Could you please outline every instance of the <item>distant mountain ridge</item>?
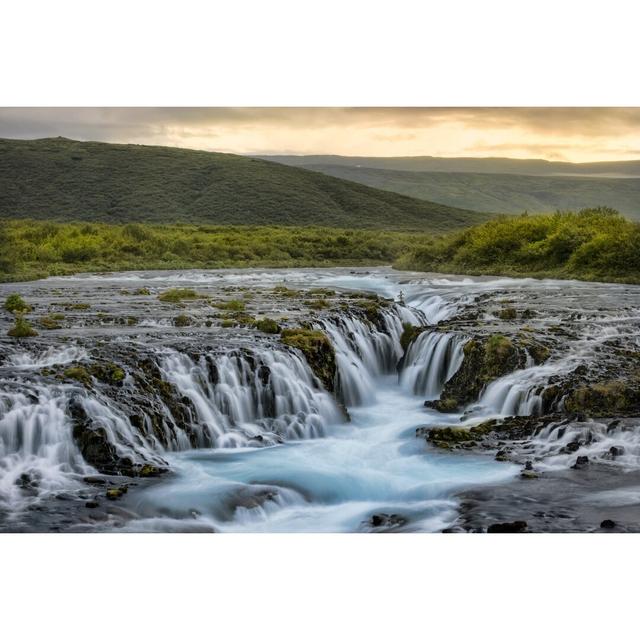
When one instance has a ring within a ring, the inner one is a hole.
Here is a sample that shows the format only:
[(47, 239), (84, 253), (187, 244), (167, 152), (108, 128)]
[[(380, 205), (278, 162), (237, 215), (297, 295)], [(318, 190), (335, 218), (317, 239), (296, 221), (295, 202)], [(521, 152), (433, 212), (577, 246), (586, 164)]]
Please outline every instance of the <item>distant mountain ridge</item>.
[(0, 217), (111, 222), (130, 222), (320, 226), (428, 231), (440, 233), (485, 221), (490, 215), (417, 199), (343, 180), (305, 169), (243, 156), (175, 148), (73, 141), (61, 137), (36, 140), (0, 139)]
[(524, 175), (553, 176), (571, 176), (576, 175), (596, 177), (640, 177), (640, 160), (576, 163), (538, 159), (520, 159), (493, 157), (480, 158), (464, 157), (455, 158), (426, 156), (404, 157), (380, 157), (321, 155), (256, 155), (255, 157), (292, 166), (304, 167), (310, 165), (362, 167), (402, 171), (435, 172), (490, 173), (504, 173)]
[[(418, 158), (349, 158), (337, 156), (267, 156), (272, 159), (353, 181), (375, 188), (462, 208), (515, 214), (523, 212), (548, 212), (556, 210), (570, 210), (607, 205), (634, 219), (640, 219), (640, 161), (579, 164), (550, 162), (541, 160)], [(436, 170), (419, 170), (420, 167), (436, 167)]]

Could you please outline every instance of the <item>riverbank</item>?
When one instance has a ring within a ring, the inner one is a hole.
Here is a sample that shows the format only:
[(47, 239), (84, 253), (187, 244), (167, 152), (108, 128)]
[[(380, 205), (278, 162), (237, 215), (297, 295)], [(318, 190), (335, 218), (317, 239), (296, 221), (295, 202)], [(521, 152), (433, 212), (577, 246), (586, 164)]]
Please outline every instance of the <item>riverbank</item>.
[(98, 273), (133, 270), (252, 268), (316, 268), (377, 266), (392, 264), (395, 269), (447, 274), (545, 278), (640, 284), (640, 225), (629, 221), (610, 209), (600, 208), (571, 213), (499, 218), (463, 231), (438, 237), (427, 233), (311, 227), (227, 226), (130, 224), (66, 223), (9, 220), (0, 222), (0, 282), (17, 282), (89, 272)]

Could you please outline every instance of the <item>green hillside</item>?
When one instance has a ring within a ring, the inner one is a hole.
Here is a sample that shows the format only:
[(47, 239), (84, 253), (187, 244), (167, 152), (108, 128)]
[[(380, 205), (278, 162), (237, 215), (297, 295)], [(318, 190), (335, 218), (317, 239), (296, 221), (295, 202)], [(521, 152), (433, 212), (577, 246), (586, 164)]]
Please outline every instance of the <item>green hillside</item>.
[(34, 140), (0, 140), (0, 217), (47, 220), (119, 223), (132, 222), (214, 224), (322, 225), (330, 227), (417, 230), (439, 233), (485, 220), (490, 216), (375, 189), (315, 172), (242, 156), (174, 148), (72, 141), (64, 138)]
[(306, 168), (381, 189), (397, 192), (408, 196), (441, 202), (451, 206), (503, 213), (534, 212), (547, 212), (557, 210), (572, 210), (606, 204), (635, 219), (640, 219), (640, 178), (627, 179), (576, 177), (558, 177), (523, 175), (504, 173), (487, 174), (483, 173), (401, 171), (339, 165), (310, 165)]
[(293, 166), (305, 167), (309, 165), (324, 165), (373, 168), (391, 170), (428, 172), (503, 173), (526, 175), (553, 176), (629, 177), (640, 177), (640, 160), (576, 163), (535, 159), (453, 157), (416, 156), (412, 157), (373, 157), (322, 155), (272, 155), (256, 157)]

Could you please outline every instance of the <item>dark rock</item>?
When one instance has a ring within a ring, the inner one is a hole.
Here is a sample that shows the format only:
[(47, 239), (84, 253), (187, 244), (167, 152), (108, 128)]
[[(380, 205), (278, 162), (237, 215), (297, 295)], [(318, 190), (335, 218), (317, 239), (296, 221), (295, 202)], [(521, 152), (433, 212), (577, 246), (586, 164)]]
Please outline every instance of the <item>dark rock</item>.
[(393, 528), (402, 526), (407, 523), (407, 519), (397, 514), (391, 514), (381, 513), (379, 514), (375, 514), (370, 517), (368, 524), (373, 528)]
[(586, 456), (578, 456), (574, 465), (570, 468), (574, 469), (578, 469), (577, 470), (585, 468), (589, 463), (589, 458)]
[(612, 529), (616, 527), (616, 523), (613, 521), (609, 519), (604, 519), (600, 524), (600, 528), (605, 529)]
[(488, 533), (522, 533), (526, 532), (527, 528), (527, 523), (524, 521), (516, 521), (512, 522), (498, 523), (490, 525), (487, 530)]
[(85, 507), (91, 509), (99, 507), (99, 505), (98, 501), (94, 500), (90, 500), (85, 503)]

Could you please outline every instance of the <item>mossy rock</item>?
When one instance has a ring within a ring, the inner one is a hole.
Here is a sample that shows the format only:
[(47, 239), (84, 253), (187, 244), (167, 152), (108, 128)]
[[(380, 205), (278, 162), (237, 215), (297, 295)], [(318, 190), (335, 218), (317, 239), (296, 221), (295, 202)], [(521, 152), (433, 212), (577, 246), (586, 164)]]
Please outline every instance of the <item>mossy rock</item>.
[(64, 370), (64, 375), (65, 377), (76, 381), (82, 383), (86, 387), (91, 387), (92, 381), (92, 377), (88, 370), (83, 366), (72, 366)]
[(38, 336), (38, 332), (34, 329), (28, 320), (20, 315), (17, 315), (14, 326), (7, 332), (8, 337), (21, 338), (34, 337)]
[(270, 334), (275, 334), (280, 333), (281, 329), (280, 325), (274, 320), (269, 318), (264, 318), (256, 321), (255, 326), (259, 331)]
[(281, 341), (286, 345), (297, 349), (301, 351), (310, 367), (328, 391), (333, 391), (336, 372), (335, 351), (330, 341), (325, 334), (320, 331), (302, 328), (282, 330)]
[(403, 323), (403, 331), (400, 338), (400, 344), (404, 352), (406, 353), (411, 342), (417, 338), (420, 334), (424, 332), (425, 328), (426, 327), (416, 326), (409, 323)]
[(640, 391), (637, 384), (631, 384), (631, 381), (610, 380), (590, 384), (579, 387), (571, 392), (565, 397), (564, 406), (566, 411), (573, 413), (582, 413), (592, 417), (610, 417), (640, 415)]
[(65, 316), (61, 314), (52, 314), (40, 318), (39, 323), (41, 327), (47, 330), (52, 330), (61, 329), (63, 325), (61, 324), (60, 320), (65, 318)]
[(180, 314), (174, 318), (173, 323), (175, 327), (186, 327), (192, 325), (192, 320), (189, 316), (184, 314)]
[(517, 315), (516, 309), (512, 307), (504, 307), (498, 312), (498, 317), (502, 320), (508, 321), (516, 319)]
[(195, 290), (187, 288), (172, 288), (160, 294), (158, 298), (161, 302), (178, 303), (187, 300), (195, 300), (201, 297)]
[(442, 412), (454, 412), (471, 402), (477, 400), (484, 387), (494, 380), (524, 366), (526, 362), (526, 354), (525, 350), (516, 346), (511, 339), (499, 334), (495, 334), (487, 338), (477, 338), (469, 340), (463, 347), (464, 358), (460, 368), (444, 386), (440, 399), (432, 401), (427, 401), (426, 406), (430, 407)]

